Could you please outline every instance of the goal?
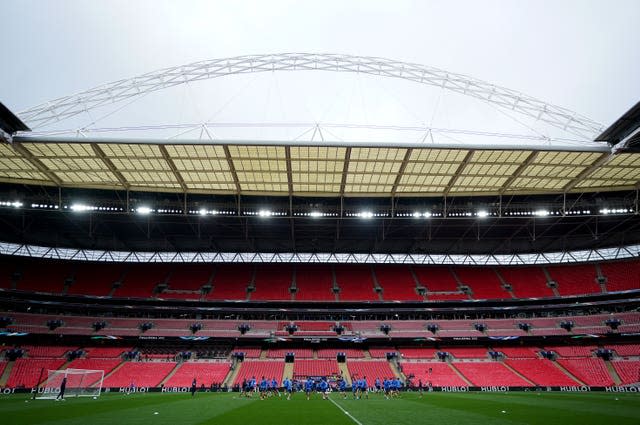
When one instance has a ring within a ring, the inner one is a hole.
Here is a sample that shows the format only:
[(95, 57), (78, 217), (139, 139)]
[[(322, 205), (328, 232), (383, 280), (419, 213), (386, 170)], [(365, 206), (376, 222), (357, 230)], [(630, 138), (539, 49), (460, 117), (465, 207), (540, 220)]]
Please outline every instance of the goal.
[(62, 379), (67, 378), (64, 397), (96, 397), (100, 396), (104, 375), (104, 370), (70, 369), (63, 370), (48, 370), (48, 377), (39, 387), (36, 395), (36, 399), (52, 399), (58, 396)]

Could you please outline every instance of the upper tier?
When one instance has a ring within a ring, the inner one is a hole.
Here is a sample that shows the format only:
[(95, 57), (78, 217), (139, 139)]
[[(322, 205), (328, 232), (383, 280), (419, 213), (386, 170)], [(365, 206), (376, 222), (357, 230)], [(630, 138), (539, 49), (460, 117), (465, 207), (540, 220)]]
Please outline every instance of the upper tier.
[(95, 263), (30, 259), (18, 257), (0, 257), (0, 289), (43, 292), (58, 295), (83, 295), (107, 297), (193, 300), (272, 301), (342, 301), (349, 302), (477, 300), (503, 300), (575, 296), (640, 289), (640, 260), (555, 266), (477, 267), (446, 266), (318, 264), (312, 266), (291, 264), (217, 264), (192, 263), (174, 264)]

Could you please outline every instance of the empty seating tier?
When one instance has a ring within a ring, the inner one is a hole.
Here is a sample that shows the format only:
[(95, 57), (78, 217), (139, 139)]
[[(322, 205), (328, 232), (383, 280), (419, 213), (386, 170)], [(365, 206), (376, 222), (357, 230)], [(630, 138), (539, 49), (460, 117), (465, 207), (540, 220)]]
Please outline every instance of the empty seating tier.
[(546, 386), (574, 386), (578, 384), (549, 360), (543, 359), (509, 359), (504, 362), (525, 377), (536, 384)]
[(85, 356), (88, 358), (117, 358), (121, 356), (123, 352), (132, 350), (131, 346), (127, 348), (119, 347), (86, 347), (82, 349), (86, 354)]
[(247, 296), (247, 287), (251, 282), (253, 275), (253, 267), (242, 264), (227, 264), (217, 266), (212, 282), (212, 290), (205, 298), (215, 300), (244, 300)]
[(367, 381), (370, 386), (374, 383), (376, 379), (380, 379), (381, 381), (386, 378), (394, 378), (395, 375), (387, 361), (348, 361), (347, 365), (351, 379), (361, 379), (366, 377)]
[(341, 301), (370, 301), (379, 300), (378, 296), (374, 291), (374, 286), (372, 278), (371, 269), (369, 266), (352, 265), (336, 265), (335, 269), (337, 286), (341, 289), (339, 295)]
[(557, 282), (558, 293), (562, 296), (566, 296), (592, 294), (600, 293), (601, 289), (596, 280), (597, 277), (595, 265), (572, 265), (570, 266), (553, 266), (547, 267), (547, 271), (552, 279)]
[(502, 267), (497, 269), (498, 273), (502, 276), (506, 284), (511, 285), (514, 294), (516, 298), (536, 298), (555, 297), (553, 290), (547, 284), (547, 279), (541, 267)]
[[(301, 322), (294, 322), (298, 327), (298, 331), (312, 331), (329, 332), (333, 333), (332, 327), (337, 323), (333, 322), (317, 321), (318, 322), (306, 321)], [(290, 322), (282, 322), (280, 327), (283, 327)]]
[(164, 383), (165, 387), (186, 387), (191, 386), (194, 377), (198, 387), (202, 385), (208, 387), (212, 384), (221, 384), (229, 372), (230, 368), (230, 364), (226, 363), (199, 363), (187, 362), (180, 365), (172, 376)]
[(21, 347), (27, 352), (27, 355), (31, 358), (61, 358), (68, 352), (76, 349), (78, 347), (70, 346), (30, 346), (25, 346)]
[(512, 298), (510, 294), (502, 288), (501, 282), (498, 276), (492, 268), (476, 267), (461, 267), (454, 270), (461, 284), (470, 287), (473, 299), (505, 299)]
[(618, 356), (628, 357), (629, 356), (640, 356), (640, 344), (621, 344), (617, 345), (606, 345), (605, 348), (611, 349), (615, 351)]
[(416, 291), (416, 282), (409, 266), (385, 266), (374, 268), (378, 283), (383, 289), (383, 299), (389, 301), (420, 301), (424, 299)]
[(103, 296), (108, 296), (112, 290), (114, 283), (120, 281), (126, 268), (120, 264), (82, 263), (75, 264), (73, 282), (67, 290), (68, 294), (80, 295)]
[(256, 267), (255, 280), (254, 285), (256, 290), (251, 293), (251, 300), (258, 301), (290, 300), (291, 296), (290, 289), (292, 285), (292, 275), (293, 271), (291, 266), (287, 264), (261, 264)]
[(386, 358), (387, 353), (395, 353), (398, 351), (393, 347), (372, 347), (368, 350), (369, 352), (371, 357), (374, 358)]
[(580, 359), (559, 359), (558, 362), (560, 364), (577, 378), (586, 384), (592, 386), (611, 386), (615, 384), (611, 377), (603, 360), (596, 358), (582, 358)]
[(636, 261), (621, 261), (619, 262), (604, 263), (600, 265), (603, 277), (606, 277), (606, 285), (607, 291), (611, 292), (629, 290), (636, 290), (640, 289), (640, 262)]
[(613, 361), (612, 364), (623, 384), (631, 384), (640, 382), (640, 361)]
[(364, 358), (364, 354), (363, 350), (355, 349), (334, 349), (329, 348), (325, 349), (317, 349), (317, 354), (318, 358), (329, 358), (336, 359), (338, 353), (344, 353), (348, 359)]
[(58, 370), (66, 361), (62, 359), (28, 359), (20, 358), (15, 361), (9, 377), (6, 386), (11, 388), (22, 387), (29, 388), (37, 385), (47, 379), (49, 370)]
[(484, 359), (488, 357), (488, 353), (486, 348), (472, 347), (464, 347), (466, 348), (458, 347), (446, 347), (441, 350), (450, 353), (454, 358), (461, 359)]
[[(174, 299), (182, 299), (196, 302), (202, 300), (246, 300), (248, 295), (254, 301), (390, 301), (441, 301), (525, 298), (568, 297), (597, 294), (603, 291), (598, 280), (599, 269), (608, 291), (640, 290), (640, 261), (622, 261), (568, 265), (483, 267), (453, 266), (449, 267), (378, 264), (374, 266), (350, 264), (248, 264), (156, 263), (152, 264), (132, 263), (99, 263), (34, 259), (16, 259), (0, 256), (0, 288), (51, 293), (57, 295), (77, 295)], [(469, 296), (461, 290), (463, 285), (470, 288)], [(205, 285), (211, 285), (211, 292), (204, 294)], [(424, 295), (417, 293), (420, 287), (427, 288)], [(556, 289), (552, 289), (548, 281), (556, 281)], [(334, 285), (340, 294), (334, 294)], [(255, 290), (248, 294), (249, 286)]]
[(523, 379), (512, 371), (499, 362), (458, 362), (453, 364), (471, 383), (477, 386), (530, 386), (531, 384)]
[(35, 291), (59, 294), (63, 291), (66, 280), (71, 278), (72, 274), (72, 267), (70, 262), (43, 261), (40, 265), (37, 261), (29, 260), (22, 260), (20, 270), (19, 268), (20, 278), (17, 283), (17, 289), (24, 291)]
[(259, 358), (261, 354), (262, 350), (260, 347), (235, 347), (233, 350), (234, 353), (244, 353), (246, 359), (247, 358)]
[(120, 286), (114, 291), (114, 296), (119, 297), (125, 297), (148, 298), (153, 296), (154, 290), (159, 284), (165, 283), (171, 270), (171, 266), (167, 264), (134, 264), (126, 272)]
[(283, 359), (287, 353), (294, 353), (296, 359), (303, 358), (313, 358), (313, 350), (308, 348), (280, 348), (276, 349), (269, 349), (267, 357), (277, 359)]
[(553, 351), (559, 356), (565, 358), (578, 357), (589, 357), (593, 356), (593, 352), (598, 348), (595, 346), (547, 346), (544, 350)]
[(178, 265), (171, 273), (167, 281), (167, 289), (162, 292), (159, 296), (162, 298), (191, 299), (197, 300), (202, 296), (201, 288), (209, 283), (214, 270), (212, 265), (206, 264), (190, 264), (188, 265)]
[(71, 362), (67, 365), (67, 368), (81, 369), (94, 370), (102, 370), (105, 376), (122, 362), (120, 359), (90, 359), (76, 359)]
[(539, 349), (530, 347), (495, 347), (494, 350), (502, 353), (508, 358), (539, 358), (538, 353)]
[(176, 362), (125, 362), (122, 366), (104, 379), (103, 387), (127, 387), (131, 386), (140, 387), (157, 387), (162, 381), (176, 366)]
[(0, 256), (0, 288), (5, 289), (11, 289), (12, 283), (16, 265), (14, 258), (5, 256)]
[(399, 352), (403, 358), (412, 359), (434, 359), (435, 353), (440, 350), (433, 348), (419, 348), (403, 347), (399, 347)]
[(296, 269), (296, 285), (297, 291), (295, 297), (296, 301), (335, 301), (335, 296), (332, 290), (333, 286), (333, 278), (331, 266), (323, 265), (298, 265)]
[(430, 382), (432, 386), (467, 386), (468, 384), (452, 369), (448, 363), (436, 362), (409, 363), (405, 362), (401, 364), (403, 373), (407, 376), (413, 376), (412, 383), (416, 386), (421, 382), (426, 387)]
[(335, 376), (339, 375), (339, 369), (337, 361), (333, 360), (298, 360), (294, 361), (293, 378), (302, 378), (312, 376)]
[(427, 299), (430, 301), (448, 301), (465, 300), (469, 298), (466, 294), (461, 292), (451, 293), (433, 293), (429, 292), (427, 295)]
[(453, 292), (458, 291), (458, 284), (454, 276), (450, 271), (449, 268), (437, 267), (414, 267), (413, 270), (420, 284), (427, 288), (428, 292)]

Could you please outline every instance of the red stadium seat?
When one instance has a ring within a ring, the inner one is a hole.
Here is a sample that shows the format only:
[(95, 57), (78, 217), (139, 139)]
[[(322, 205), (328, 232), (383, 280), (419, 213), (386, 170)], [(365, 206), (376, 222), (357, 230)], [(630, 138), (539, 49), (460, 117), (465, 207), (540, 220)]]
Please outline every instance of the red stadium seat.
[(190, 387), (195, 377), (198, 387), (204, 384), (207, 388), (212, 384), (222, 384), (230, 369), (230, 363), (190, 362), (185, 362), (180, 365), (175, 372), (165, 383), (165, 387)]
[(347, 365), (351, 379), (361, 379), (366, 377), (369, 386), (372, 386), (376, 379), (380, 379), (381, 381), (386, 378), (394, 378), (395, 375), (387, 361), (347, 361)]
[(133, 384), (137, 387), (157, 387), (167, 375), (176, 367), (177, 363), (173, 362), (125, 362), (124, 364), (104, 379), (103, 387), (128, 387)]

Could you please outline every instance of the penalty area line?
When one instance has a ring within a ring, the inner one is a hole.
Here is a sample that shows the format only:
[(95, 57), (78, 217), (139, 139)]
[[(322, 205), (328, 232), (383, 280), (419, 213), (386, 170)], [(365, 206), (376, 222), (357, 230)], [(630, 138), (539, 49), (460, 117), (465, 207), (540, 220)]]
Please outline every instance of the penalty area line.
[(337, 407), (354, 422), (358, 425), (363, 425), (361, 422), (354, 417), (341, 406), (331, 398), (329, 396), (329, 401), (330, 401)]

